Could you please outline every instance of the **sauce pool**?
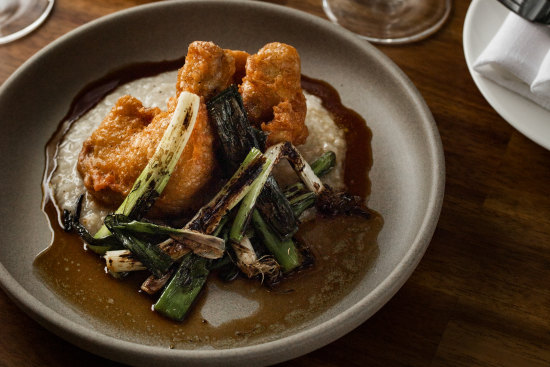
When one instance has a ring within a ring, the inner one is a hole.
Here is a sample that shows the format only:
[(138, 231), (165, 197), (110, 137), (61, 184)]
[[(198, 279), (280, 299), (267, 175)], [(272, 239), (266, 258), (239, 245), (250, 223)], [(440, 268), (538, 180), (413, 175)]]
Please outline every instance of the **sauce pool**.
[[(78, 235), (64, 232), (58, 222), (59, 215), (50, 197), (44, 197), (44, 209), (53, 227), (53, 244), (35, 259), (35, 271), (50, 289), (88, 319), (93, 326), (110, 336), (133, 342), (170, 348), (225, 348), (262, 343), (291, 334), (329, 308), (350, 292), (363, 277), (378, 254), (376, 239), (384, 221), (374, 210), (370, 219), (355, 216), (329, 218), (317, 217), (301, 224), (297, 239), (308, 246), (315, 258), (315, 265), (284, 280), (274, 289), (269, 289), (256, 280), (240, 278), (228, 283), (211, 274), (196, 303), (183, 322), (179, 323), (164, 318), (150, 310), (155, 299), (138, 291), (141, 284), (147, 276), (147, 272), (136, 272), (121, 280), (115, 279), (105, 273), (103, 260), (85, 249)], [(349, 192), (367, 198), (370, 192), (368, 172), (373, 162), (370, 145), (371, 134), (365, 122), (358, 114), (342, 105), (337, 91), (325, 82), (302, 76), (303, 89), (321, 98), (323, 105), (333, 116), (338, 126), (344, 129), (347, 147), (344, 171), (344, 180)], [(44, 181), (44, 192), (48, 193), (47, 182), (55, 167), (54, 157), (57, 146), (71, 123), (119, 85), (138, 78), (172, 70), (183, 64), (183, 59), (170, 62), (137, 64), (114, 72), (87, 87), (76, 97), (68, 114), (46, 146), (47, 162)]]

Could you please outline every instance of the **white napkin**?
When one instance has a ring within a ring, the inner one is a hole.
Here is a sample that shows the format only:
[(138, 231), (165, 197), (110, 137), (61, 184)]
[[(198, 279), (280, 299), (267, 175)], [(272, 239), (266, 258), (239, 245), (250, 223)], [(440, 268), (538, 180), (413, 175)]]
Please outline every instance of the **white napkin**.
[(474, 69), (481, 74), (501, 85), (534, 101), (545, 108), (550, 110), (550, 27), (532, 23), (520, 17), (514, 13), (510, 13), (500, 28), (485, 49), (474, 63)]

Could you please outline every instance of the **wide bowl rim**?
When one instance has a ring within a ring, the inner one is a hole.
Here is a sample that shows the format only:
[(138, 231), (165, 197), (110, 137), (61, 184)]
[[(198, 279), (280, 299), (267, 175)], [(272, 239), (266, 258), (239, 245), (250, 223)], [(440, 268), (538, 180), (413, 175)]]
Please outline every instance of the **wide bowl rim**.
[[(237, 360), (261, 361), (272, 363), (283, 361), (309, 352), (321, 347), (339, 338), (365, 321), (379, 309), (394, 295), (410, 276), (422, 257), (435, 230), (443, 202), (445, 171), (442, 145), (437, 127), (430, 111), (422, 97), (410, 80), (393, 62), (373, 46), (357, 37), (352, 33), (333, 24), (326, 20), (307, 13), (273, 4), (242, 0), (231, 2), (232, 6), (252, 6), (265, 10), (294, 16), (321, 27), (327, 27), (356, 46), (364, 49), (378, 61), (386, 64), (388, 70), (414, 101), (419, 113), (422, 117), (422, 125), (426, 133), (430, 159), (433, 163), (430, 172), (432, 180), (428, 196), (427, 210), (415, 239), (405, 255), (391, 272), (389, 276), (358, 302), (335, 317), (320, 324), (273, 341), (248, 346), (225, 349), (201, 350), (175, 349), (140, 344), (115, 338), (87, 328), (63, 316), (40, 301), (26, 290), (7, 270), (0, 262), (0, 285), (8, 295), (17, 305), (38, 322), (51, 331), (68, 341), (91, 352), (119, 361), (128, 361), (128, 356), (132, 356), (132, 360), (154, 356), (159, 361), (167, 361), (208, 362), (228, 364)], [(0, 88), (0, 96), (26, 68), (68, 40), (103, 24), (134, 13), (147, 11), (155, 7), (196, 5), (204, 3), (227, 5), (224, 0), (191, 0), (180, 2), (166, 2), (147, 4), (131, 8), (107, 15), (80, 26), (57, 39), (33, 55), (10, 76)], [(291, 345), (283, 357), (274, 355), (273, 351)]]

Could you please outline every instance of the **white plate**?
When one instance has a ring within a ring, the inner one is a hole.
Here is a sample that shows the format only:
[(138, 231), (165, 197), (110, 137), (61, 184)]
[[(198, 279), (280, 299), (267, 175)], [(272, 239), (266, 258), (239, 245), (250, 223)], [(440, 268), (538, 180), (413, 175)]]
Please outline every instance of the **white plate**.
[(550, 112), (537, 104), (483, 77), (472, 68), (475, 61), (499, 29), (510, 11), (495, 0), (473, 0), (468, 10), (465, 20), (463, 34), (463, 41), (464, 51), (468, 68), (477, 86), (487, 101), (505, 120), (530, 139), (544, 147), (550, 150)]

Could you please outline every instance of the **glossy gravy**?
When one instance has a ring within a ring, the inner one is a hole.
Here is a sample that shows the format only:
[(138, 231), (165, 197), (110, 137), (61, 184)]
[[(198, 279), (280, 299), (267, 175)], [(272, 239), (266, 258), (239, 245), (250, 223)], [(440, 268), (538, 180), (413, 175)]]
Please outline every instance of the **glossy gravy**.
[[(137, 290), (147, 276), (146, 272), (133, 273), (123, 280), (117, 280), (106, 274), (104, 261), (96, 255), (84, 250), (84, 246), (78, 235), (65, 233), (58, 223), (58, 213), (51, 199), (45, 196), (44, 209), (54, 229), (52, 245), (35, 259), (35, 270), (49, 288), (86, 317), (94, 327), (111, 336), (138, 343), (176, 348), (224, 348), (262, 343), (293, 333), (348, 294), (369, 269), (369, 265), (378, 255), (376, 239), (384, 221), (375, 211), (369, 220), (359, 217), (316, 218), (301, 225), (297, 238), (309, 247), (315, 258), (315, 265), (284, 280), (273, 290), (260, 285), (259, 281), (241, 278), (229, 283), (219, 280), (215, 273), (211, 274), (196, 304), (183, 322), (179, 323), (164, 318), (151, 310), (153, 298)], [(302, 85), (305, 90), (321, 98), (326, 109), (330, 111), (339, 127), (345, 130), (347, 147), (344, 178), (349, 192), (367, 198), (370, 188), (368, 174), (372, 161), (370, 144), (371, 134), (363, 119), (356, 113), (342, 106), (337, 92), (329, 84), (303, 76)], [(45, 182), (54, 168), (54, 155), (56, 147), (70, 123), (118, 85), (136, 78), (175, 68), (183, 62), (178, 60), (174, 62), (135, 65), (113, 73), (86, 88), (74, 101), (71, 110), (46, 147), (47, 159)]]

